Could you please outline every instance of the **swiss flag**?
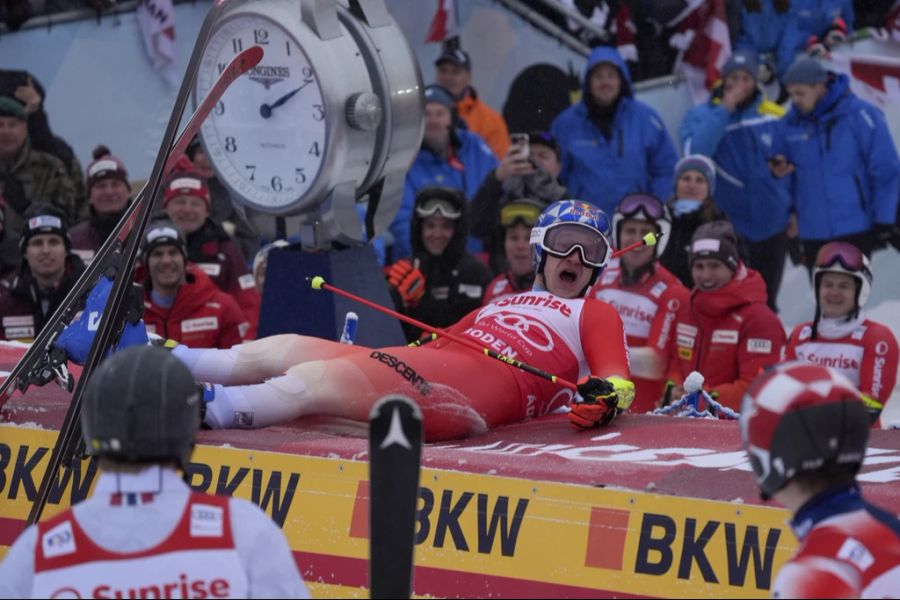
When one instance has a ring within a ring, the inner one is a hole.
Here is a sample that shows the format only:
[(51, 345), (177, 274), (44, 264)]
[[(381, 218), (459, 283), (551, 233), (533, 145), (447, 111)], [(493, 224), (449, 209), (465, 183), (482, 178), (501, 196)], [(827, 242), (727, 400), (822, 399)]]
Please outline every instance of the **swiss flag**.
[(721, 70), (731, 53), (731, 46), (726, 13), (725, 0), (711, 0), (695, 3), (694, 9), (678, 24), (678, 33), (673, 35), (670, 44), (683, 51), (680, 68), (690, 84), (695, 102), (703, 102), (708, 96), (708, 91), (721, 77)]
[(426, 43), (434, 42), (439, 43), (452, 38), (459, 36), (459, 31), (456, 14), (455, 0), (438, 0), (438, 4), (436, 12), (429, 27), (425, 40)]

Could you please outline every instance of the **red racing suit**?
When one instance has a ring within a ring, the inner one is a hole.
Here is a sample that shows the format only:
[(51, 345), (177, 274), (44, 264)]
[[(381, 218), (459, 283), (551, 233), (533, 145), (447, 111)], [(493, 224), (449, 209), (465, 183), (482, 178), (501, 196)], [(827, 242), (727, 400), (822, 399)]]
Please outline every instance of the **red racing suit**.
[(534, 277), (530, 276), (518, 278), (511, 272), (505, 272), (495, 277), (487, 286), (482, 303), (486, 305), (496, 300), (500, 300), (513, 295), (531, 290), (534, 282)]
[(614, 261), (604, 272), (589, 294), (593, 297), (609, 304), (617, 311), (623, 322), (630, 353), (632, 380), (635, 385), (635, 399), (630, 412), (647, 412), (653, 410), (662, 397), (671, 354), (671, 342), (674, 337), (674, 322), (679, 310), (690, 303), (690, 293), (676, 277), (657, 262), (652, 270), (645, 272), (635, 283), (626, 283), (618, 261)]
[(720, 403), (739, 411), (742, 397), (747, 386), (763, 369), (779, 361), (786, 336), (780, 320), (766, 304), (767, 296), (765, 283), (759, 273), (741, 264), (731, 281), (715, 291), (692, 291), (690, 304), (683, 307), (676, 320), (670, 378), (680, 385), (692, 371), (699, 371), (705, 378), (705, 390), (711, 393), (716, 392)]
[(249, 326), (234, 298), (218, 289), (204, 272), (192, 264), (187, 265), (187, 281), (178, 291), (173, 305), (168, 309), (159, 306), (152, 301), (149, 289), (145, 292), (144, 319), (148, 331), (191, 347), (226, 349), (243, 342)]
[(791, 524), (801, 544), (797, 555), (779, 571), (772, 588), (772, 597), (777, 598), (900, 598), (900, 521), (885, 510), (865, 502), (857, 485), (826, 490), (809, 501), (798, 511)]
[(897, 340), (887, 327), (861, 316), (848, 323), (841, 324), (839, 329), (831, 335), (819, 328), (816, 339), (812, 340), (812, 321), (794, 327), (788, 342), (784, 358), (808, 361), (840, 371), (865, 394), (884, 405), (890, 397), (896, 382), (900, 353)]

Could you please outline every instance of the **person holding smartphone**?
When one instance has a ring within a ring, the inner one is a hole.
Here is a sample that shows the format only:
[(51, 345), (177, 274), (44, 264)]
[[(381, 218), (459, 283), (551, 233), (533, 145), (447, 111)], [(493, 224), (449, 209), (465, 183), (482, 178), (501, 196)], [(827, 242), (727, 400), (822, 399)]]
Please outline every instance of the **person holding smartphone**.
[(505, 258), (504, 237), (501, 226), (501, 210), (510, 203), (524, 200), (534, 203), (541, 208), (567, 196), (566, 189), (558, 180), (561, 167), (559, 146), (548, 132), (534, 131), (530, 133), (514, 133), (509, 136), (511, 144), (506, 155), (497, 167), (484, 180), (471, 202), (471, 234), (481, 239), (489, 256), (489, 265), (495, 275), (506, 272), (509, 266)]

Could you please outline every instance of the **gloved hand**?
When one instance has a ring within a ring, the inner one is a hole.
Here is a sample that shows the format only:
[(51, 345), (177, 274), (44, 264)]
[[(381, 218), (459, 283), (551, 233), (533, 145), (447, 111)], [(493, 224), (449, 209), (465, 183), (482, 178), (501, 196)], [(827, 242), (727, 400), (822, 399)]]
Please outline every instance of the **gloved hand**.
[(601, 378), (588, 376), (578, 381), (578, 393), (581, 401), (577, 398), (570, 403), (568, 417), (571, 424), (578, 429), (589, 429), (599, 425), (608, 425), (616, 415), (616, 406), (619, 401), (614, 387), (608, 380)]
[(424, 296), (426, 289), (425, 280), (424, 276), (418, 268), (413, 266), (408, 260), (403, 259), (390, 266), (387, 273), (388, 283), (396, 290), (405, 306), (415, 306)]
[(819, 58), (819, 59), (827, 57), (829, 53), (829, 49), (827, 45), (815, 35), (810, 35), (806, 43), (806, 54), (813, 58)]

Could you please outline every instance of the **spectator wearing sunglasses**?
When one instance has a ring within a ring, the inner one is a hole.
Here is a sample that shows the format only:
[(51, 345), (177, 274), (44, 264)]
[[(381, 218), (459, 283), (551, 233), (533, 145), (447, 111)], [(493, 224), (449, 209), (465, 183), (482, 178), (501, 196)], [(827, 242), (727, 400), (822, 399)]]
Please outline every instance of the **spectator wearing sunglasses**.
[(566, 189), (558, 180), (561, 169), (560, 148), (548, 132), (534, 131), (528, 134), (527, 149), (517, 145), (512, 146), (497, 168), (490, 172), (471, 201), (470, 209), (471, 225), (471, 234), (480, 239), (489, 255), (489, 264), (494, 274), (506, 273), (508, 266), (505, 260), (505, 234), (500, 225), (500, 209), (508, 203), (525, 199), (529, 202), (538, 202), (541, 209), (556, 201), (567, 197)]
[[(428, 187), (420, 190), (416, 197), (411, 225), (410, 242), (412, 250), (412, 258), (399, 260), (387, 269), (388, 281), (398, 310), (416, 319), (439, 328), (450, 326), (480, 305), (491, 277), (487, 266), (466, 251), (466, 241), (468, 234), (468, 202), (461, 191), (443, 187)], [(423, 334), (418, 328), (404, 325), (409, 342), (417, 339)]]
[(896, 383), (898, 364), (898, 342), (890, 329), (867, 318), (863, 310), (871, 291), (873, 276), (868, 259), (857, 247), (845, 242), (832, 242), (821, 246), (812, 269), (816, 303), (814, 320), (796, 326), (790, 336), (786, 350), (786, 358), (812, 362), (841, 372), (862, 392), (864, 401), (874, 422), (891, 394)]
[(543, 203), (524, 199), (507, 203), (500, 211), (500, 226), (502, 233), (505, 261), (508, 266), (506, 271), (494, 278), (488, 286), (484, 299), (484, 305), (531, 289), (535, 281), (535, 274), (530, 244), (531, 231), (544, 207)]
[(743, 263), (738, 254), (737, 239), (731, 224), (726, 221), (716, 221), (700, 226), (695, 233), (691, 245), (690, 260), (695, 286), (691, 294), (690, 305), (682, 307), (673, 324), (675, 341), (671, 346), (670, 378), (672, 385), (667, 387), (664, 402), (676, 401), (684, 394), (683, 381), (693, 371), (699, 371), (705, 378), (705, 390), (729, 408), (739, 410), (744, 391), (761, 370), (778, 362), (785, 342), (785, 332), (779, 319), (766, 303), (766, 286), (760, 274)]
[(663, 395), (670, 356), (670, 341), (674, 336), (673, 322), (681, 307), (689, 305), (690, 294), (687, 288), (659, 262), (658, 257), (665, 251), (671, 228), (671, 220), (667, 209), (661, 200), (647, 194), (633, 194), (625, 197), (616, 208), (612, 223), (613, 244), (618, 250), (643, 239), (648, 233), (661, 234), (655, 246), (644, 246), (626, 253), (611, 262), (589, 295), (609, 304), (615, 308), (624, 323), (630, 358), (632, 380), (635, 385), (635, 399), (630, 409), (633, 412), (646, 412), (655, 409)]

